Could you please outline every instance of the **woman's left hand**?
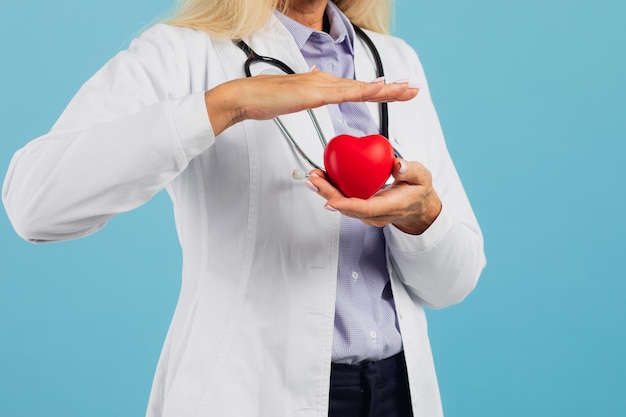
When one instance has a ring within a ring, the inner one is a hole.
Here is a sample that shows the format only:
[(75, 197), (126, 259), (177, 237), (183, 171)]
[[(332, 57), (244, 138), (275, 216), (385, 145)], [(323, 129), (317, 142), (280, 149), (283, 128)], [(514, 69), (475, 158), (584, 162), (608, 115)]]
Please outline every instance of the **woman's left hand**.
[(366, 224), (381, 227), (391, 224), (406, 233), (416, 235), (422, 234), (434, 221), (440, 213), (442, 206), (441, 202), (432, 185), (432, 175), (420, 162), (410, 162), (395, 158), (392, 174), (395, 180), (392, 184), (384, 188), (368, 199), (348, 198), (344, 195), (328, 181), (324, 172), (316, 169), (310, 172), (308, 181), (319, 194), (327, 200), (326, 207), (330, 210), (336, 210), (347, 216), (360, 219)]

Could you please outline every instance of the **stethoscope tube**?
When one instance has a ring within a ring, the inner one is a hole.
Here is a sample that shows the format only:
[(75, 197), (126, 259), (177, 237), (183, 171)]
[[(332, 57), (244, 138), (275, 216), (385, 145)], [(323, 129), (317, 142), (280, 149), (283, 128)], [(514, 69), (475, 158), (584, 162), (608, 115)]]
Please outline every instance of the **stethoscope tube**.
[[(312, 160), (300, 147), (297, 142), (293, 137), (284, 124), (278, 115), (274, 120), (284, 135), (302, 158), (306, 160), (311, 166), (320, 170), (324, 171), (324, 168), (319, 165)], [(314, 113), (310, 110), (307, 110), (318, 132), (318, 135), (323, 146), (326, 147), (326, 140), (322, 132), (316, 117)]]
[[(353, 25), (355, 32), (367, 45), (374, 60), (376, 68), (377, 77), (384, 77), (384, 69), (380, 55), (377, 48), (371, 39), (360, 27)], [(389, 124), (388, 113), (388, 103), (384, 102), (379, 103), (380, 109), (379, 115), (380, 117), (380, 134), (386, 138), (389, 138), (389, 132), (388, 128)]]
[[(251, 65), (255, 63), (265, 63), (278, 68), (286, 74), (295, 74), (295, 71), (285, 63), (275, 58), (259, 55), (248, 45), (242, 40), (238, 40), (233, 42), (246, 54), (247, 58), (244, 64), (244, 68), (246, 77), (252, 77)], [(353, 25), (356, 34), (363, 40), (370, 51), (375, 63), (377, 78), (384, 77), (384, 69), (380, 55), (374, 43), (371, 39), (362, 29), (355, 25)], [(305, 160), (313, 167), (323, 171), (324, 169), (312, 160), (300, 147), (279, 117), (277, 115), (274, 120), (283, 134), (301, 157)], [(382, 136), (389, 139), (389, 124), (388, 103), (382, 101), (379, 105), (380, 126), (379, 129)], [(307, 111), (311, 119), (323, 147), (326, 148), (327, 142), (320, 125), (313, 111), (309, 108)], [(394, 147), (394, 153), (397, 158), (401, 156)]]
[(295, 74), (295, 71), (285, 63), (277, 59), (271, 57), (263, 56), (258, 54), (248, 45), (242, 40), (239, 40), (234, 43), (246, 54), (247, 58), (248, 57), (244, 65), (246, 77), (250, 77), (252, 76), (250, 68), (252, 63), (260, 62), (264, 62), (271, 65), (277, 67), (287, 74)]

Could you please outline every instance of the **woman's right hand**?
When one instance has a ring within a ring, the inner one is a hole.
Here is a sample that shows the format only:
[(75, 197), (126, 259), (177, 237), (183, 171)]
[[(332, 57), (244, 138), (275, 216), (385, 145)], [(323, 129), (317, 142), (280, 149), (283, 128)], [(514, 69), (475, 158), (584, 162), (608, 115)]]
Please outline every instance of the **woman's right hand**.
[(385, 102), (410, 100), (418, 94), (418, 88), (404, 81), (389, 84), (379, 81), (371, 83), (341, 78), (315, 69), (307, 73), (288, 75), (262, 75), (230, 81), (215, 87), (205, 93), (205, 101), (209, 118), (215, 135), (219, 134), (229, 127), (245, 119), (266, 120), (282, 115), (319, 107), (328, 104), (336, 104), (344, 102)]

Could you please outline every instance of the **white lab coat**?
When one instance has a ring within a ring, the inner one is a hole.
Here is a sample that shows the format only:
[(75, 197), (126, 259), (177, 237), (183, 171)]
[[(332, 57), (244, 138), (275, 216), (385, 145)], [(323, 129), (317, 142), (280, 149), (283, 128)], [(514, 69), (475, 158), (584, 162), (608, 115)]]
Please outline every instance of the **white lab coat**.
[[(3, 187), (3, 202), (16, 231), (27, 240), (42, 242), (77, 238), (97, 232), (115, 214), (137, 208), (164, 187), (172, 198), (184, 262), (181, 294), (158, 365), (147, 412), (149, 417), (235, 416), (290, 417), (327, 416), (340, 215), (323, 209), (323, 200), (290, 175), (294, 168), (306, 169), (272, 121), (246, 121), (233, 126), (215, 138), (206, 115), (204, 91), (228, 80), (243, 77), (244, 54), (228, 40), (212, 39), (202, 32), (157, 24), (132, 43), (128, 50), (120, 53), (82, 87), (51, 131), (15, 153)], [(411, 48), (397, 38), (371, 33), (383, 58), (388, 81), (407, 78), (423, 85), (418, 97), (410, 102), (390, 104), (390, 139), (406, 159), (421, 161), (433, 172), (434, 185), (443, 202), (443, 212), (422, 236), (408, 236), (393, 227), (385, 227), (389, 269), (407, 363), (415, 417), (437, 417), (442, 413), (423, 305), (439, 308), (459, 302), (472, 290), (485, 263), (481, 233), (445, 146), (420, 63)], [(259, 53), (281, 59), (300, 73), (309, 69), (287, 30), (274, 18), (246, 42)], [(322, 148), (305, 112), (282, 117), (308, 154), (321, 161)], [(356, 78), (369, 81), (376, 78), (371, 57), (360, 40), (356, 45)], [(315, 111), (328, 138), (334, 135), (329, 113), (324, 108)], [(368, 105), (378, 121), (377, 104)]]

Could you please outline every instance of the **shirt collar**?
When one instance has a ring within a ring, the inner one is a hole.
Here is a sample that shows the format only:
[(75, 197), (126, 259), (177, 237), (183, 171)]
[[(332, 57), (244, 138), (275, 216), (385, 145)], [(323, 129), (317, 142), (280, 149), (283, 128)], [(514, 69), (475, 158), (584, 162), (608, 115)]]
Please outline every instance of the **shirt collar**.
[[(332, 1), (328, 1), (326, 11), (330, 24), (330, 35), (334, 42), (338, 44), (344, 42), (348, 45), (350, 53), (353, 54), (353, 44), (355, 37), (354, 29), (350, 21)], [(302, 50), (303, 47), (314, 33), (323, 33), (312, 29), (288, 17), (276, 9), (275, 15), (292, 35), (299, 49)]]

